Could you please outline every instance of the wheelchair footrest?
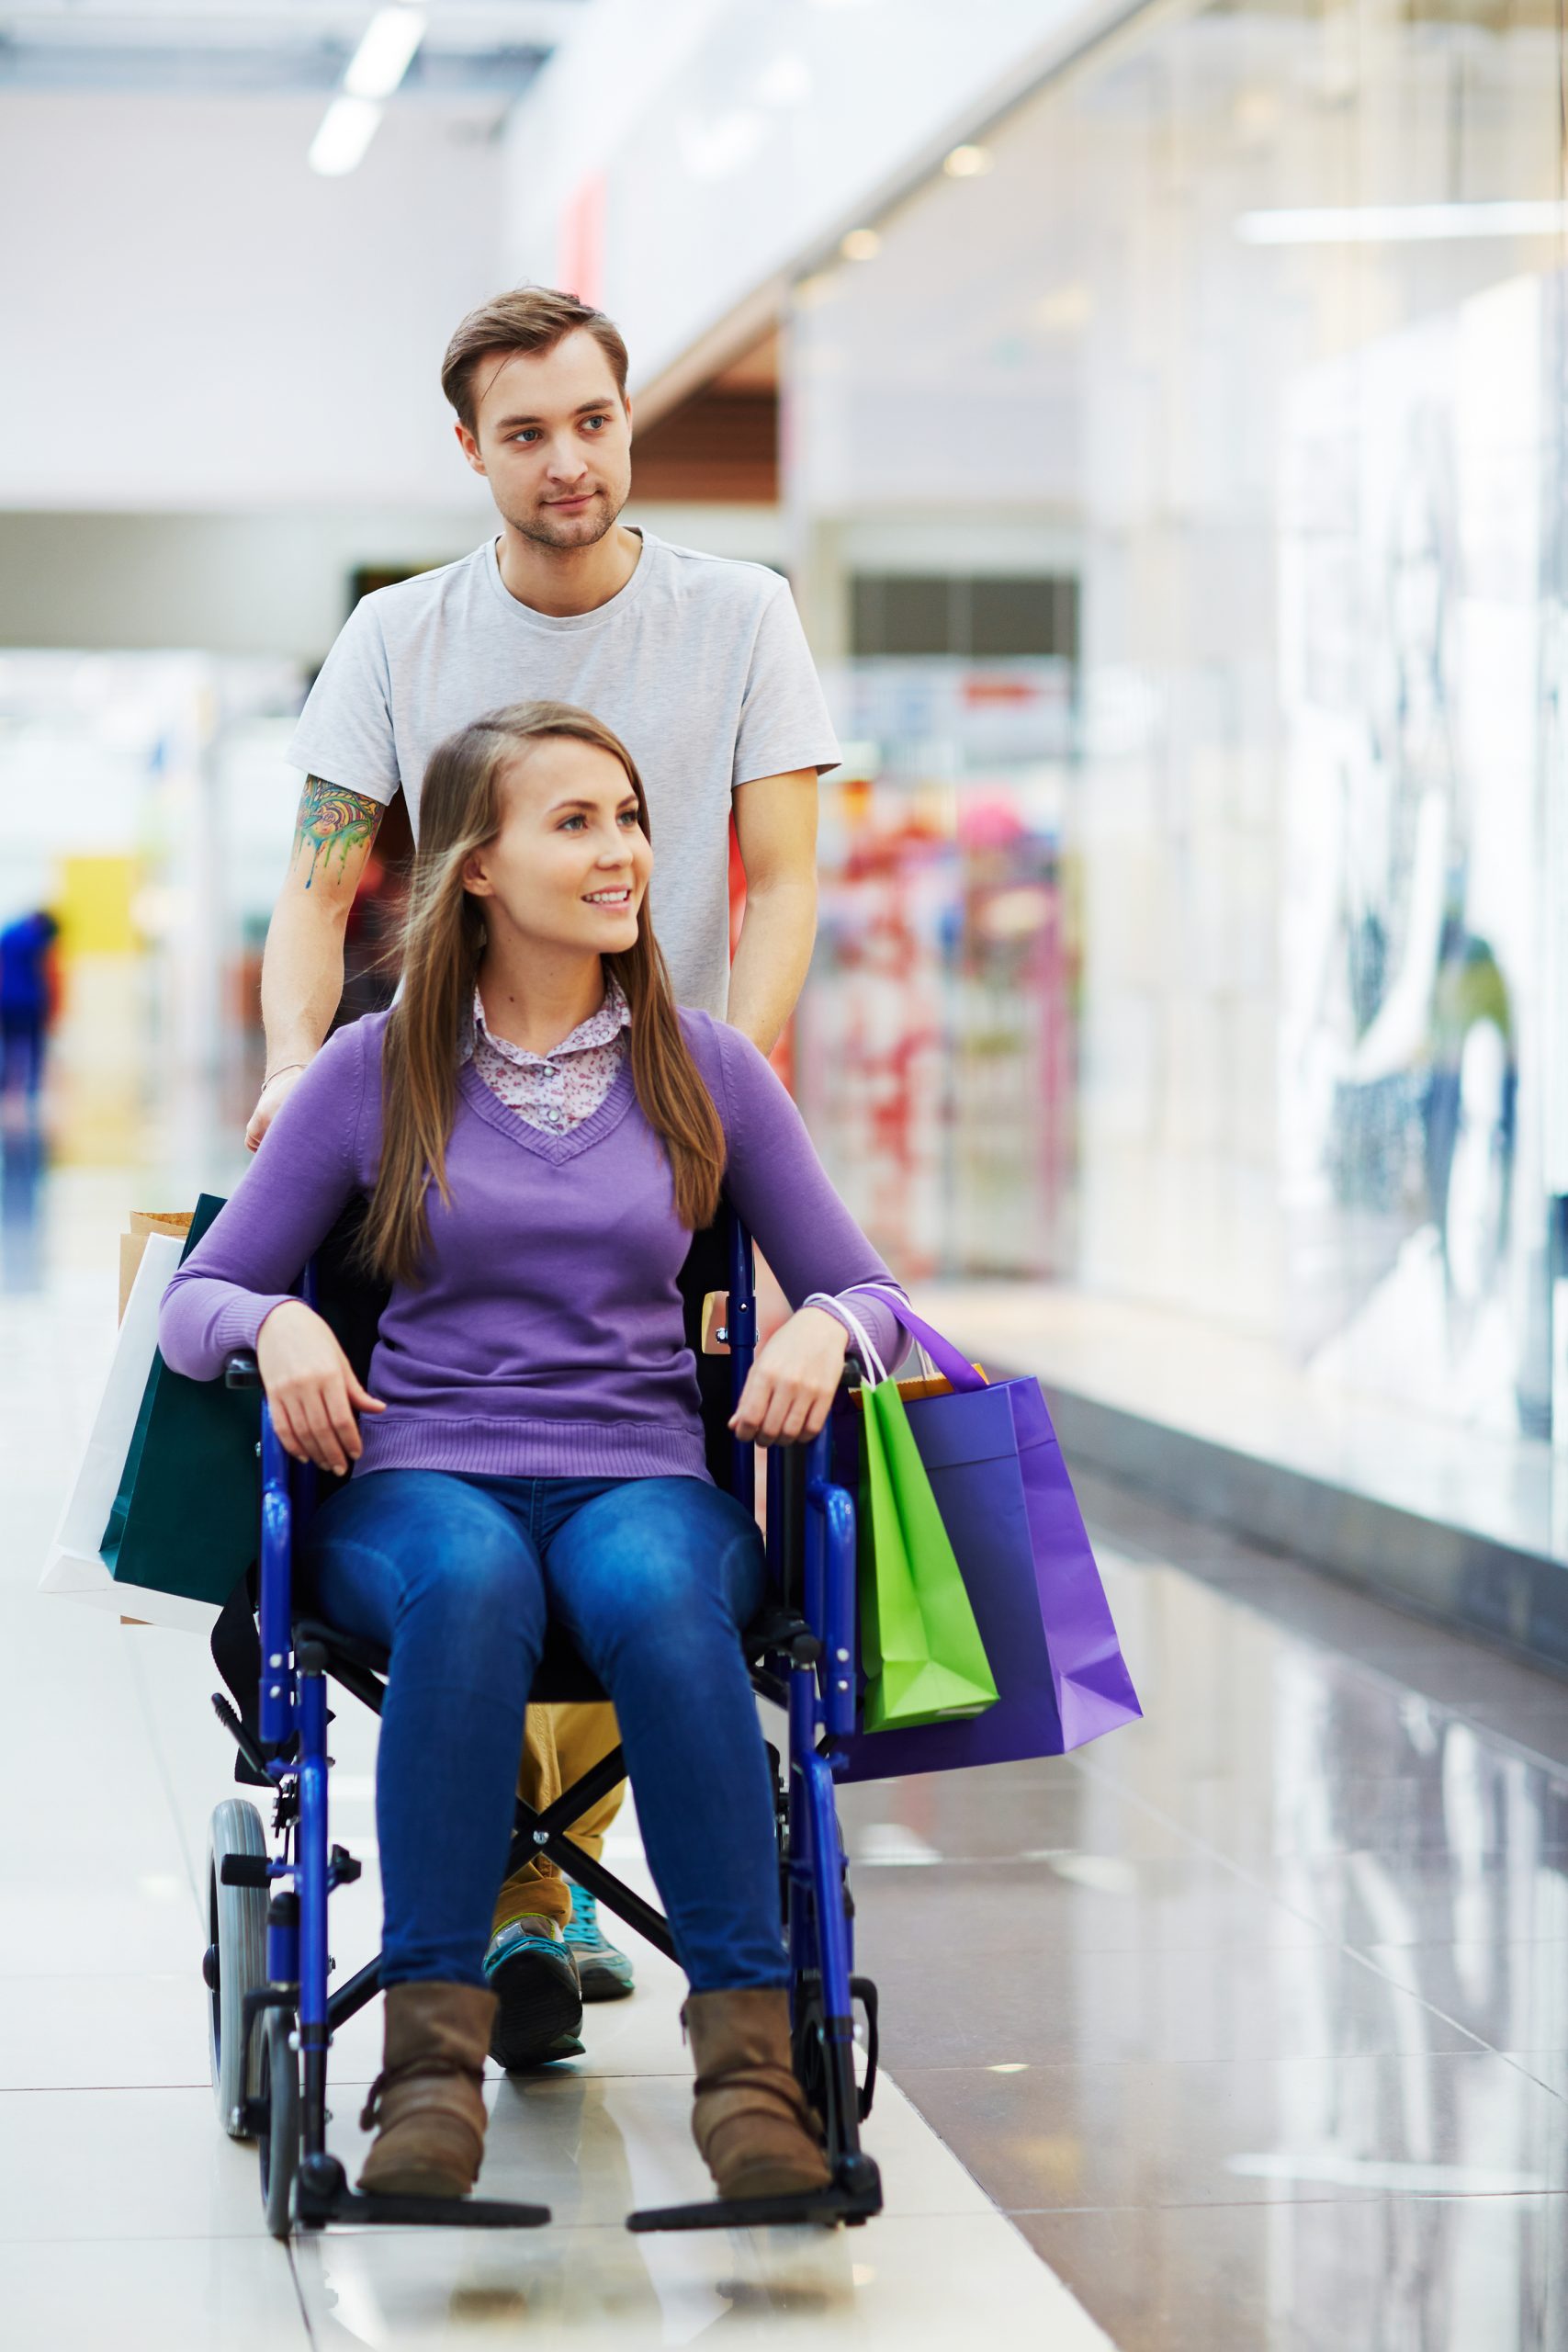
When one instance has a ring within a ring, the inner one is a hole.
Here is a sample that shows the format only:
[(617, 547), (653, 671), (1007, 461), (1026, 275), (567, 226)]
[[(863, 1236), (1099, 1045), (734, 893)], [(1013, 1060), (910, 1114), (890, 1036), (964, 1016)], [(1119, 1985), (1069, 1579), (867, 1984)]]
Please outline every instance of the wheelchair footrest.
[(305, 2227), (333, 2225), (409, 2227), (441, 2227), (479, 2230), (538, 2228), (547, 2225), (552, 2218), (549, 2207), (468, 2198), (377, 2195), (355, 2192), (344, 2187), (324, 2200), (299, 2196), (299, 2219)]
[(880, 2177), (874, 2161), (863, 2155), (851, 2159), (844, 2170), (849, 2174), (823, 2189), (785, 2196), (713, 2201), (637, 2211), (628, 2217), (626, 2228), (636, 2233), (763, 2227), (807, 2224), (827, 2227), (859, 2225), (881, 2211), (883, 2200)]

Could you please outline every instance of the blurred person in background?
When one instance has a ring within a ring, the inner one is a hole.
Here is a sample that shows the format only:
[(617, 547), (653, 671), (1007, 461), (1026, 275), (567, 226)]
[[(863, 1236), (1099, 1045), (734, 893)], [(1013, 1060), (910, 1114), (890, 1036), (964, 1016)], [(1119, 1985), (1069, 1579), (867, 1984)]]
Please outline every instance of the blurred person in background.
[[(725, 1019), (767, 1055), (791, 1018), (815, 938), (818, 777), (840, 754), (787, 582), (773, 571), (677, 547), (618, 521), (631, 489), (632, 418), (625, 344), (608, 318), (566, 293), (525, 287), (481, 306), (457, 327), (441, 369), (464, 460), (490, 484), (501, 527), (467, 559), (370, 594), (350, 616), (310, 692), (288, 757), (307, 772), (290, 865), (269, 930), (262, 978), (266, 1078), (245, 1137), (253, 1150), (319, 1050), (344, 993), (345, 931), (385, 808), (400, 791), (417, 842), (420, 783), (435, 745), (481, 716), (530, 698), (589, 707), (627, 744), (643, 778), (660, 851), (653, 909), (677, 1003)], [(581, 2002), (631, 1992), (632, 1963), (600, 1933), (594, 1902), (541, 1857), (502, 1888), (485, 1973), (500, 2001), (491, 2054), (513, 2069), (579, 2053)], [(519, 1792), (541, 1809), (609, 1753), (620, 1738), (612, 1709), (600, 1705), (531, 1709)], [(567, 1096), (604, 1045), (592, 1019), (544, 1057), (496, 1038), (519, 1087)], [(730, 968), (728, 847), (732, 816), (747, 887), (746, 915)], [(573, 1827), (576, 1842), (596, 1860), (623, 1795), (618, 1788)], [(723, 1249), (699, 1240), (715, 1261), (697, 1275), (709, 1291), (727, 1284)]]
[(17, 918), (0, 930), (0, 1091), (9, 1102), (20, 1098), (31, 1107), (37, 1104), (41, 1090), (47, 1040), (58, 1010), (59, 987), (56, 948), (60, 927), (54, 915), (39, 909)]

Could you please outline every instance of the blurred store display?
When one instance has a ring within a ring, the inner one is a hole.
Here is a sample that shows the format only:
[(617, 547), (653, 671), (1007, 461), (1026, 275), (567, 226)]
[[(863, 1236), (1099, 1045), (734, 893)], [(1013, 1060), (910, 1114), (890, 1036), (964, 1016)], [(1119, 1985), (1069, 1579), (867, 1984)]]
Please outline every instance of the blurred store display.
[(1076, 938), (1063, 838), (1075, 749), (1073, 670), (1066, 659), (1001, 661), (982, 665), (950, 658), (850, 661), (827, 675), (847, 762), (824, 786), (818, 947), (797, 1023), (796, 1093), (835, 1180), (886, 1254), (909, 1275), (945, 1272), (1046, 1274), (1071, 1261)]
[[(1495, 1428), (1549, 1433), (1543, 1318), (1530, 1314), (1546, 1253), (1544, 1198), (1519, 1182), (1521, 1113), (1527, 1168), (1539, 1161), (1542, 978), (1538, 822), (1542, 523), (1537, 494), (1543, 428), (1543, 282), (1519, 277), (1302, 375), (1286, 404), (1281, 528), (1281, 673), (1289, 742), (1280, 1102), (1292, 1316), (1299, 1342), (1319, 1372)], [(1321, 1238), (1331, 1222), (1345, 1238), (1325, 1268)]]
[(288, 848), (297, 781), (279, 758), (304, 683), (293, 663), (190, 654), (58, 652), (0, 653), (0, 798), (7, 816), (0, 851), (0, 927), (40, 907), (58, 918), (58, 999), (33, 1153), (78, 1166), (123, 1167), (189, 1144), (210, 1131), (212, 1114), (239, 1119), (260, 1053), (254, 980), (260, 944)]

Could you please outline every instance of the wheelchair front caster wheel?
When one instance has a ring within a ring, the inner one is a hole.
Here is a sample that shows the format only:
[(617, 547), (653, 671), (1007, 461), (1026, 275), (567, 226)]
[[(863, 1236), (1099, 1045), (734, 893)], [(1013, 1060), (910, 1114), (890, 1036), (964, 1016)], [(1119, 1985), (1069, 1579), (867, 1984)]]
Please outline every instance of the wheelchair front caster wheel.
[(874, 2159), (862, 2152), (842, 2158), (835, 2171), (835, 2183), (846, 2195), (874, 2211), (881, 2209), (881, 2186), (879, 2170)]
[(248, 2059), (243, 2044), (243, 2023), (245, 1995), (266, 1982), (266, 1892), (265, 1886), (223, 1883), (222, 1864), (230, 1856), (266, 1859), (267, 1846), (261, 1816), (254, 1804), (231, 1798), (215, 1807), (209, 1827), (207, 1882), (209, 1944), (202, 1961), (202, 1973), (208, 1994), (210, 2075), (220, 2122), (228, 2134), (241, 2140), (252, 2135), (247, 2105), (256, 2085), (257, 2063), (254, 2050)]
[(287, 2240), (292, 2228), (295, 2182), (299, 2162), (300, 2118), (299, 2059), (289, 2041), (293, 2024), (291, 2012), (281, 2008), (267, 2009), (260, 2036), (259, 2146), (261, 2188), (267, 2228), (275, 2237)]
[(333, 2218), (347, 2194), (347, 2177), (342, 2163), (328, 2153), (304, 2156), (299, 2161), (296, 2199), (297, 2218), (302, 2227), (318, 2226)]

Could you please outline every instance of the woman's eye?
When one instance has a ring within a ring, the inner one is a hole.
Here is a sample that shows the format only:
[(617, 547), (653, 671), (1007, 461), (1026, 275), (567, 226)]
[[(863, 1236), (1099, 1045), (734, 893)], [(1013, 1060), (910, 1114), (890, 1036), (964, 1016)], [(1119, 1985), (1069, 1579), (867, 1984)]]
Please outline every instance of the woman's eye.
[(560, 830), (570, 830), (581, 827), (585, 820), (581, 815), (574, 815), (564, 820)]
[(639, 813), (635, 808), (621, 812), (620, 820), (624, 826), (635, 829), (639, 823)]

